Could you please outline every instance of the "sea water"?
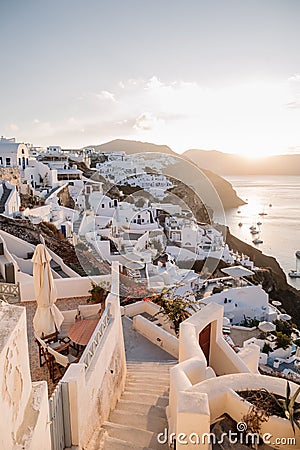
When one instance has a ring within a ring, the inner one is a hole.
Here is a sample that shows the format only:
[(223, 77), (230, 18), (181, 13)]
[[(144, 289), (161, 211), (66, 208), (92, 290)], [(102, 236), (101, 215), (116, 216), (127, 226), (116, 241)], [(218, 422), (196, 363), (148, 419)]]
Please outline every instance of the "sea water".
[[(294, 280), (287, 275), (289, 271), (296, 268), (296, 261), (295, 252), (300, 249), (300, 176), (224, 176), (230, 182), (240, 198), (247, 202), (247, 204), (238, 208), (233, 209), (226, 211), (226, 220), (232, 234), (262, 251), (265, 254), (275, 257), (287, 276), (288, 283), (298, 289), (300, 289), (300, 278)], [(259, 233), (255, 235), (251, 234), (250, 226), (255, 226)], [(263, 243), (255, 245), (251, 242), (256, 238), (262, 239)], [(300, 270), (300, 260), (298, 260), (298, 270)], [(238, 226), (240, 222), (243, 226)], [(258, 215), (262, 213), (266, 215)], [(257, 224), (261, 221), (261, 225)]]

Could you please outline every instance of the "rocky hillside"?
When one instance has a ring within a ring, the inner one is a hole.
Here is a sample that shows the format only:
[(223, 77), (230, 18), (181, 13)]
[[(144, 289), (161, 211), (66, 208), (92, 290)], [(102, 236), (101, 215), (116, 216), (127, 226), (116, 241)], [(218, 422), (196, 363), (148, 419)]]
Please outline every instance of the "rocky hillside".
[(43, 237), (48, 248), (49, 248), (59, 256), (60, 256), (67, 265), (82, 276), (86, 275), (85, 274), (81, 266), (74, 248), (62, 234), (56, 230), (54, 225), (42, 222), (38, 225), (34, 225), (27, 220), (14, 220), (0, 215), (0, 229), (32, 244), (36, 245), (41, 242), (40, 237), (41, 235)]
[[(199, 184), (199, 181), (203, 181), (203, 177), (199, 176), (199, 169), (204, 175), (211, 182), (220, 198), (223, 205), (224, 209), (228, 209), (237, 207), (243, 205), (245, 202), (237, 196), (237, 195), (231, 184), (215, 173), (209, 170), (203, 169), (199, 163), (199, 165), (184, 155), (179, 155), (166, 145), (157, 145), (149, 143), (118, 139), (101, 145), (92, 146), (100, 153), (105, 152), (123, 151), (128, 154), (145, 153), (161, 153), (173, 156), (177, 159), (177, 163), (169, 166), (162, 172), (167, 175), (172, 176), (189, 186), (193, 185), (194, 189), (201, 197), (201, 191), (205, 190), (205, 186)], [(214, 205), (206, 201), (204, 202), (213, 208)], [(191, 172), (195, 172), (195, 176), (191, 176)]]

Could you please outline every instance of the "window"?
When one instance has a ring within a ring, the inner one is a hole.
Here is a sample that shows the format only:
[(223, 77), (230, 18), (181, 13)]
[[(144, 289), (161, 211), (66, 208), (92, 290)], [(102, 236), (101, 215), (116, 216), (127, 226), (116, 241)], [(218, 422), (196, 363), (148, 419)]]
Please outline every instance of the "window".
[(24, 149), (22, 149), (22, 153), (24, 156)]
[(10, 166), (11, 164), (11, 158), (7, 157), (6, 160), (6, 166)]
[(0, 159), (0, 165), (3, 165), (3, 161), (1, 156)]
[(21, 158), (18, 158), (18, 164), (21, 165)]

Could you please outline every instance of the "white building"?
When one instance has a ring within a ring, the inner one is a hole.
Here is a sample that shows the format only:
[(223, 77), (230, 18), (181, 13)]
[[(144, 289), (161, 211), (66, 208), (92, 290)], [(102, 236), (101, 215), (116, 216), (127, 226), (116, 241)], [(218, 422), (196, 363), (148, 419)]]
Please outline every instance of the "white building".
[(57, 169), (52, 168), (42, 162), (32, 158), (29, 161), (28, 166), (25, 168), (23, 177), (28, 185), (34, 189), (42, 188), (48, 186), (55, 187), (58, 183), (57, 173)]
[(224, 310), (224, 315), (228, 317), (233, 325), (238, 325), (246, 318), (254, 319), (255, 318), (260, 321), (272, 321), (276, 319), (277, 315), (276, 311), (269, 303), (269, 295), (264, 291), (260, 285), (259, 286), (248, 284), (241, 287), (225, 289), (222, 292), (208, 296), (204, 300), (206, 304), (213, 303), (223, 306)]
[(15, 139), (7, 139), (1, 136), (0, 141), (0, 167), (17, 167), (23, 170), (28, 166), (28, 148), (25, 144), (21, 143), (16, 143)]
[(197, 245), (201, 240), (203, 235), (203, 231), (195, 222), (185, 218), (170, 217), (166, 217), (165, 222), (165, 229), (168, 240), (179, 244), (183, 247), (187, 247), (189, 248), (196, 249)]

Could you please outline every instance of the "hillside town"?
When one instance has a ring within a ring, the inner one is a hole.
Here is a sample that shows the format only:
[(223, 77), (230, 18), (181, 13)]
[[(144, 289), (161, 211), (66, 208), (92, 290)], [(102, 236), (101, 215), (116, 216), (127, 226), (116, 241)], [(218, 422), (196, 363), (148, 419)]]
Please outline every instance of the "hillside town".
[[(300, 441), (300, 429), (297, 414), (294, 422), (286, 415), (279, 417), (267, 410), (262, 413), (264, 419), (252, 430), (251, 425), (251, 402), (243, 397), (246, 391), (261, 391), (284, 397), (288, 384), (291, 395), (296, 394), (300, 380), (300, 332), (281, 301), (272, 299), (262, 282), (266, 270), (247, 255), (233, 250), (226, 241), (226, 231), (215, 222), (211, 212), (212, 206), (199, 199), (199, 204), (207, 213), (199, 217), (187, 200), (190, 187), (185, 187), (163, 169), (177, 164), (176, 158), (166, 154), (129, 154), (124, 151), (98, 152), (92, 147), (65, 150), (56, 144), (45, 148), (19, 142), (14, 138), (0, 138), (0, 312), (1, 408), (4, 417), (0, 425), (0, 447), (4, 449), (57, 450), (66, 448), (91, 449), (194, 449), (196, 437), (223, 432), (231, 421), (260, 436), (273, 435), (268, 448), (295, 449)], [(198, 440), (196, 448), (206, 450), (213, 448), (208, 440)], [(181, 438), (193, 434), (193, 439)]]

